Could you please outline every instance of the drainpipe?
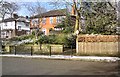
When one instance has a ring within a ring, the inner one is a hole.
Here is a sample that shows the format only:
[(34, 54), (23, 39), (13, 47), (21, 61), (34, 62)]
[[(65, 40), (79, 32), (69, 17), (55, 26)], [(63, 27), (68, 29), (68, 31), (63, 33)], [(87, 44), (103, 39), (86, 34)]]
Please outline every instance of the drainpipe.
[(17, 34), (17, 20), (15, 20), (15, 31), (14, 36), (18, 35)]

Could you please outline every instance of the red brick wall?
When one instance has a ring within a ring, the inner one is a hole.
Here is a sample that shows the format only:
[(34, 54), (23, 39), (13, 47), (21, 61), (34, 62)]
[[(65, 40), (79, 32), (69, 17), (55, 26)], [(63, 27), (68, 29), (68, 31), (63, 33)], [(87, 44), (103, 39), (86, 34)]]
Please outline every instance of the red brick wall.
[[(39, 20), (40, 21), (38, 25), (39, 26), (39, 28), (43, 29), (44, 27), (46, 30), (46, 34), (49, 35), (49, 29), (52, 29), (50, 28), (55, 29), (53, 28), (57, 25), (56, 18), (57, 17), (53, 17), (53, 23), (51, 25), (50, 21), (50, 17), (46, 17), (46, 23), (44, 25), (39, 17)], [(37, 25), (33, 25), (32, 23), (32, 19), (30, 22), (30, 27), (31, 29), (37, 26)]]

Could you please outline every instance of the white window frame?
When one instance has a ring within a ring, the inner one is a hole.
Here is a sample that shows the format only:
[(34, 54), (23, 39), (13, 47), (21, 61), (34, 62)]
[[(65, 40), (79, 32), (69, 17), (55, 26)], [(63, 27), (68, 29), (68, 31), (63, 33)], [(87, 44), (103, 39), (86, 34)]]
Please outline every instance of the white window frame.
[(43, 27), (42, 31), (46, 36), (46, 29), (44, 28)]
[(3, 23), (6, 25), (4, 26), (7, 26), (7, 22)]
[(53, 17), (50, 17), (50, 24), (53, 24)]
[(20, 25), (19, 27), (18, 25), (18, 31), (21, 31), (22, 30)]
[(42, 24), (46, 24), (46, 18), (43, 18), (42, 20)]
[(32, 24), (36, 25), (40, 23), (39, 22), (38, 19), (33, 19), (32, 22)]
[(57, 16), (56, 18), (56, 22), (59, 23), (62, 21), (62, 16)]

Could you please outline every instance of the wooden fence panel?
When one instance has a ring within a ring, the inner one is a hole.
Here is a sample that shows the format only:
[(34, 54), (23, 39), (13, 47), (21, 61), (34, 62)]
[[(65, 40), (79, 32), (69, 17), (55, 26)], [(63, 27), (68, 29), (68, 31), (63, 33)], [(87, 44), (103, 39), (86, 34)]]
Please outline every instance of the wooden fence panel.
[(105, 35), (101, 36), (103, 35), (98, 36), (100, 35), (95, 36), (94, 34), (94, 36), (90, 35), (87, 36), (83, 35), (81, 36), (79, 36), (78, 39), (78, 51), (75, 51), (79, 54), (94, 55), (98, 54), (96, 55), (103, 55), (101, 54), (108, 55), (118, 55), (119, 47), (119, 40), (120, 42), (119, 38), (116, 38), (120, 36), (114, 35), (116, 36), (112, 35)]

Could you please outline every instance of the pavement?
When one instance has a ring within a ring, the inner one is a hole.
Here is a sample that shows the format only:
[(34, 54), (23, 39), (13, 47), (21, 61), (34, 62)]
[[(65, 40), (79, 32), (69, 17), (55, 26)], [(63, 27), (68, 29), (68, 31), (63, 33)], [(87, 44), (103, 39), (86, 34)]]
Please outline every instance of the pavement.
[(100, 61), (113, 62), (120, 61), (120, 58), (118, 57), (106, 57), (92, 56), (75, 56), (61, 55), (50, 55), (52, 56), (48, 55), (31, 55), (33, 56), (29, 55), (24, 55), (16, 54), (18, 55), (10, 54), (0, 54), (0, 57), (13, 57), (26, 58), (36, 58), (45, 59), (49, 59), (62, 60), (80, 60), (93, 61)]

